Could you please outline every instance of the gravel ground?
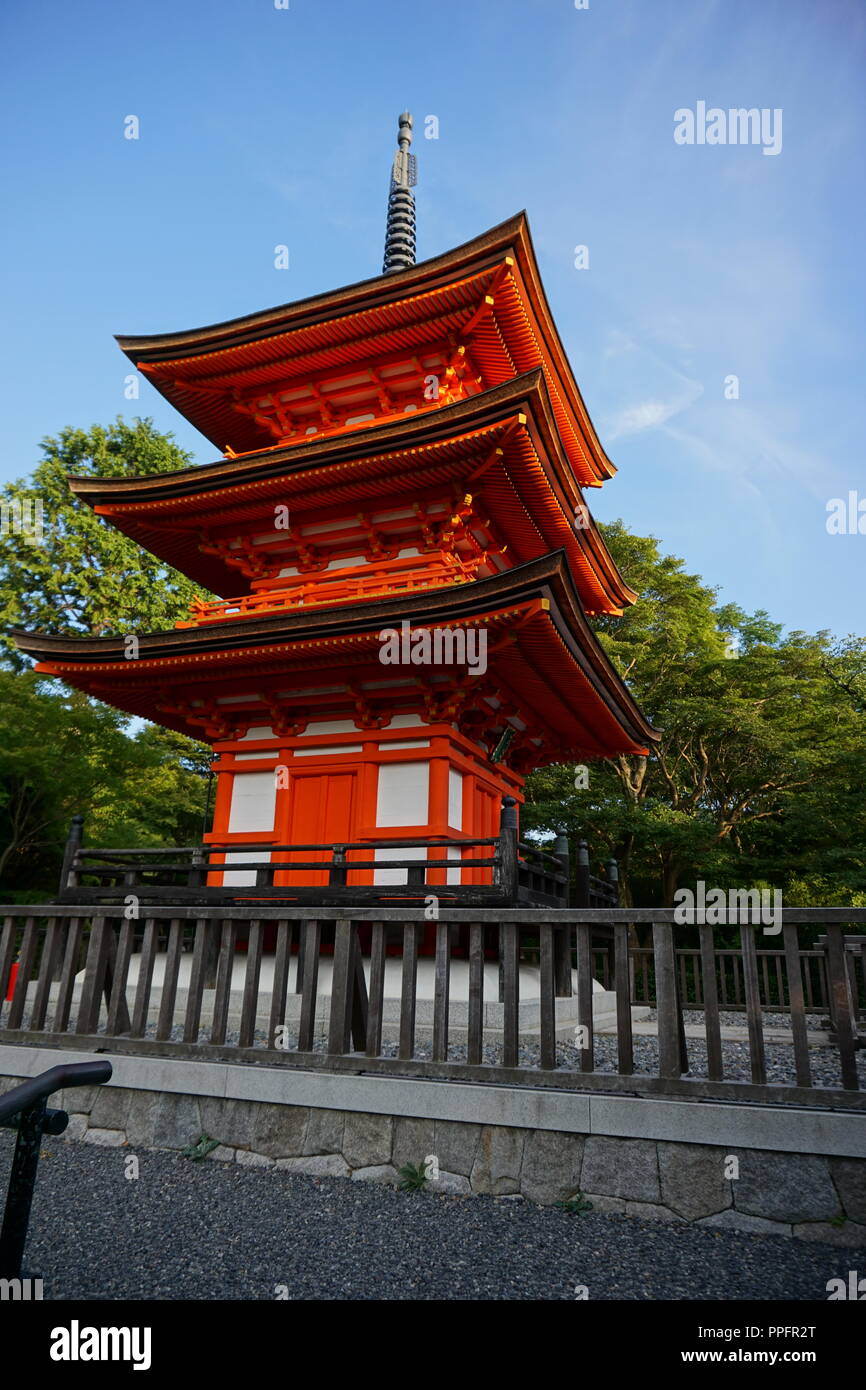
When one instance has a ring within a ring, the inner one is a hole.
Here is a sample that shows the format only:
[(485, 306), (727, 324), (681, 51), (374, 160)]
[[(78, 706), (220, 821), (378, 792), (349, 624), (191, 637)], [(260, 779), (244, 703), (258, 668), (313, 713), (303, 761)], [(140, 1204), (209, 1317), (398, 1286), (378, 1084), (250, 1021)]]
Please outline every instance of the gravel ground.
[[(122, 1299), (273, 1300), (278, 1285), (287, 1285), (290, 1298), (309, 1300), (575, 1300), (577, 1286), (585, 1286), (591, 1300), (826, 1300), (828, 1279), (847, 1276), (853, 1252), (785, 1238), (716, 1231), (592, 1212), (576, 1215), (511, 1199), (445, 1197), (427, 1193), (403, 1193), (370, 1183), (296, 1176), (279, 1171), (193, 1161), (163, 1152), (101, 1149), (91, 1145), (45, 1139), (32, 1218), (25, 1268), (44, 1277), (46, 1299)], [(0, 1132), (0, 1191), (4, 1191), (13, 1135)], [(123, 1171), (133, 1151), (139, 1160), (140, 1177), (129, 1181)]]
[[(838, 1050), (833, 1046), (810, 1045), (810, 1056), (813, 1087), (840, 1088), (842, 1083)], [(765, 1049), (767, 1083), (796, 1085), (793, 1045), (769, 1041)], [(725, 1080), (752, 1082), (748, 1042), (722, 1039), (722, 1048)], [(633, 1040), (634, 1070), (637, 1074), (658, 1075), (658, 1043), (655, 1037), (635, 1035)], [(597, 1034), (594, 1040), (595, 1070), (611, 1074), (618, 1072), (618, 1054), (615, 1034)], [(688, 1038), (689, 1076), (699, 1078), (708, 1075), (706, 1045), (702, 1039)], [(557, 1044), (557, 1068), (572, 1071), (579, 1070), (580, 1059), (577, 1046), (559, 1037)], [(525, 1038), (518, 1051), (519, 1066), (539, 1067), (540, 1045)], [(484, 1062), (493, 1066), (501, 1063), (502, 1047), (499, 1041), (485, 1043), (483, 1054)], [(789, 1015), (769, 1013), (763, 1015), (765, 1031), (790, 1027)], [(746, 1027), (745, 1014), (727, 1010), (720, 1015), (723, 1026)], [(449, 1062), (464, 1063), (468, 1060), (466, 1045), (450, 1044), (448, 1052)], [(866, 1090), (866, 1048), (857, 1053), (856, 1060), (861, 1089)], [(419, 1037), (414, 1055), (421, 1060), (431, 1060), (432, 1043)], [(809, 1030), (822, 1031), (826, 1015), (806, 1015)], [(703, 1026), (703, 1012), (690, 1010), (685, 1012), (684, 1022)], [(380, 1055), (396, 1058), (398, 1049), (396, 1041), (384, 1041)], [(267, 1042), (266, 1031), (257, 1028), (254, 1045), (264, 1047)], [(227, 1046), (237, 1045), (239, 1037), (237, 1030), (228, 1029), (226, 1036)], [(182, 1041), (183, 1027), (177, 1024), (171, 1031), (171, 1041)], [(315, 1039), (314, 1051), (326, 1052), (325, 1036)], [(296, 1035), (286, 1037), (287, 1050), (296, 1050), (298, 1040)], [(156, 1025), (151, 1023), (144, 1036), (148, 1039), (155, 1039)], [(205, 1028), (199, 1036), (204, 1044), (210, 1039)], [(274, 1059), (263, 1052), (262, 1061), (271, 1065)], [(647, 1021), (657, 1018), (654, 1010)]]
[[(838, 1051), (833, 1045), (820, 1047), (813, 1045), (810, 1050), (813, 1086), (839, 1088), (842, 1083)], [(776, 1043), (764, 1048), (768, 1083), (797, 1085), (792, 1044)], [(748, 1042), (723, 1039), (722, 1046), (725, 1080), (748, 1082), (752, 1080)], [(634, 1069), (636, 1073), (658, 1076), (658, 1043), (655, 1037), (635, 1035), (633, 1041)], [(614, 1075), (618, 1070), (618, 1052), (615, 1035), (599, 1034), (594, 1037), (595, 1070)], [(706, 1077), (708, 1073), (706, 1045), (702, 1039), (687, 1038), (690, 1069), (687, 1076)], [(580, 1055), (576, 1045), (560, 1038), (557, 1043), (557, 1068), (571, 1071), (580, 1070)], [(540, 1049), (537, 1043), (524, 1040), (518, 1051), (519, 1066), (539, 1067)], [(502, 1047), (500, 1042), (487, 1042), (483, 1051), (484, 1062), (491, 1065), (501, 1064)], [(461, 1044), (450, 1044), (448, 1052), (449, 1062), (467, 1062), (467, 1047)], [(415, 1054), (418, 1059), (431, 1060), (432, 1043), (418, 1039)], [(866, 1090), (866, 1053), (864, 1049), (856, 1058), (861, 1087)], [(744, 1027), (745, 1015), (733, 1013), (723, 1015), (722, 1024)], [(397, 1057), (398, 1047), (396, 1041), (384, 1041), (380, 1054), (385, 1057)], [(765, 1015), (765, 1020), (775, 1020), (768, 1027), (790, 1026), (786, 1016)], [(684, 1022), (703, 1024), (703, 1014), (688, 1010)], [(326, 1052), (325, 1038), (316, 1038), (314, 1051)], [(808, 1020), (809, 1029), (819, 1030), (820, 1020), (818, 1015)], [(286, 1039), (289, 1050), (297, 1049), (297, 1036), (290, 1036)], [(265, 1032), (256, 1030), (256, 1042), (263, 1045), (266, 1041)], [(237, 1043), (237, 1033), (228, 1032), (228, 1044)], [(781, 1024), (775, 1024), (776, 1017), (783, 1020)]]

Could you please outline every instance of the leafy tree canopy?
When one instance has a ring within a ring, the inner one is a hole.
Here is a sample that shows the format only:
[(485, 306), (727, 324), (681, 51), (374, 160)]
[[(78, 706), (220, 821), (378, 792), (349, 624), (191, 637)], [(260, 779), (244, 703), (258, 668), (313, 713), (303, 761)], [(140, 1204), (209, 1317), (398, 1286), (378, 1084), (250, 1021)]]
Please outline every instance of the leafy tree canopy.
[(589, 766), (588, 787), (577, 786), (573, 767), (543, 768), (529, 778), (523, 826), (547, 834), (560, 830), (588, 840), (596, 856), (618, 858), (626, 901), (671, 902), (677, 886), (700, 879), (721, 886), (797, 883), (821, 882), (823, 902), (831, 882), (834, 902), (854, 902), (866, 886), (866, 811), (858, 791), (866, 771), (866, 751), (862, 715), (866, 699), (866, 639), (834, 644), (829, 634), (792, 633), (786, 638), (763, 610), (748, 616), (735, 604), (718, 605), (715, 593), (674, 558), (661, 555), (654, 539), (634, 536), (620, 522), (602, 528), (615, 560), (641, 599), (620, 618), (604, 617), (596, 626), (612, 661), (663, 737), (651, 756), (623, 756)]
[(123, 715), (74, 691), (65, 691), (31, 671), (0, 670), (0, 897), (37, 887), (48, 892), (56, 886), (71, 815), (85, 813), (88, 843), (108, 847), (195, 844), (200, 842), (211, 750), (176, 733), (146, 725), (130, 738)]
[(41, 542), (32, 538), (26, 526), (5, 525), (0, 534), (0, 638), (5, 644), (7, 663), (20, 669), (27, 666), (8, 634), (13, 627), (52, 633), (86, 633), (94, 636), (164, 630), (188, 614), (189, 605), (199, 591), (191, 582), (106, 523), (87, 506), (77, 503), (67, 485), (69, 475), (104, 477), (165, 473), (190, 466), (191, 456), (176, 445), (171, 435), (159, 434), (150, 419), (136, 419), (130, 424), (120, 419), (106, 428), (95, 425), (89, 431), (67, 427), (56, 437), (42, 441), (43, 456), (30, 479), (8, 483), (0, 492), (6, 516), (12, 516), (17, 505), (31, 518), (35, 502), (41, 503), (43, 532)]

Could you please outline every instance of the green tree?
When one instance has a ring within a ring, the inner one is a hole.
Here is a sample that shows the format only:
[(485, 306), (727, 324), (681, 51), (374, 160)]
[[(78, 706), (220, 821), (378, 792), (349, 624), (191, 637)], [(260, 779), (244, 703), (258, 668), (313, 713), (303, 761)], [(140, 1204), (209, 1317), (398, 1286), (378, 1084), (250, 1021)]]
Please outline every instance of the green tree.
[(105, 706), (97, 706), (76, 692), (52, 698), (48, 693), (46, 683), (33, 673), (0, 671), (0, 882), (24, 882), (39, 875), (42, 861), (65, 837), (69, 817), (88, 797), (99, 774), (95, 770), (102, 758), (111, 759), (121, 717)]
[(6, 525), (0, 535), (0, 627), (9, 662), (20, 669), (26, 665), (7, 632), (14, 627), (53, 633), (117, 634), (167, 629), (187, 614), (192, 599), (200, 592), (189, 580), (127, 538), (74, 498), (67, 485), (68, 475), (110, 477), (164, 473), (188, 467), (192, 458), (174, 443), (172, 436), (158, 433), (149, 419), (135, 419), (130, 425), (120, 418), (109, 427), (94, 426), (88, 431), (69, 427), (42, 442), (43, 456), (30, 479), (8, 483), (0, 492), (5, 516), (15, 507), (42, 504), (43, 534), (41, 542), (29, 537), (25, 530)]
[(199, 843), (207, 793), (210, 749), (181, 735), (147, 725), (130, 738), (123, 715), (74, 691), (68, 691), (30, 671), (0, 670), (0, 883), (4, 897), (13, 892), (51, 894), (55, 889), (70, 819), (74, 813), (84, 813), (86, 842), (107, 847), (194, 844)]
[(107, 847), (127, 847), (192, 846), (200, 843), (206, 802), (209, 798), (212, 749), (173, 731), (147, 723), (134, 737), (126, 739), (125, 760), (110, 783), (99, 787), (86, 810), (85, 832), (87, 843)]
[(853, 789), (862, 784), (864, 741), (858, 698), (864, 646), (856, 641), (833, 647), (828, 634), (780, 636), (781, 629), (762, 611), (750, 616), (733, 604), (718, 606), (715, 593), (674, 558), (661, 555), (654, 539), (632, 536), (620, 522), (603, 529), (616, 561), (641, 598), (622, 617), (599, 620), (598, 632), (615, 665), (663, 737), (650, 756), (624, 755), (590, 766), (589, 788), (576, 791), (572, 767), (540, 769), (528, 781), (524, 828), (588, 838), (596, 855), (614, 855), (620, 863), (624, 901), (671, 903), (679, 882), (701, 878), (719, 885), (799, 882), (832, 883), (835, 900), (850, 901), (863, 877), (864, 813)]

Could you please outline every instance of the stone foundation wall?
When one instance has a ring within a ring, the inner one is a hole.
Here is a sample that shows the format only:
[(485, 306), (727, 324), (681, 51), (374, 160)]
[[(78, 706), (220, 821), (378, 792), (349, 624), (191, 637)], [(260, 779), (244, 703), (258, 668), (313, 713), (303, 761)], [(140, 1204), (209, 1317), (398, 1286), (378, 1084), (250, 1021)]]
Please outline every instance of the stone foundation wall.
[[(207, 1161), (234, 1162), (317, 1176), (398, 1183), (398, 1170), (406, 1164), (420, 1166), (435, 1155), (440, 1177), (428, 1183), (429, 1190), (454, 1196), (511, 1196), (549, 1205), (581, 1193), (599, 1210), (652, 1219), (692, 1222), (711, 1227), (806, 1238), (844, 1246), (866, 1245), (866, 1159), (602, 1135), (393, 1115), (112, 1087), (71, 1089), (50, 1102), (70, 1112), (68, 1139), (115, 1147), (126, 1145), (181, 1150), (206, 1136), (219, 1142)], [(18, 1078), (0, 1079), (0, 1090), (8, 1089)]]

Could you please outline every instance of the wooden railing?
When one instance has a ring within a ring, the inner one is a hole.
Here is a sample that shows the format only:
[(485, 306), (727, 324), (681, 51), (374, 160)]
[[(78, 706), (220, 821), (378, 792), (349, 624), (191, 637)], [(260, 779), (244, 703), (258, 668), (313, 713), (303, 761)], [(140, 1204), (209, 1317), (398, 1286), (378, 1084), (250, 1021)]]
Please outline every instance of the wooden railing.
[[(763, 1012), (787, 1013), (790, 1007), (786, 986), (784, 950), (760, 950), (756, 951), (759, 1001)], [(828, 983), (826, 944), (799, 950), (806, 1011), (826, 1013), (832, 1009), (832, 998)], [(715, 952), (719, 1005), (725, 1011), (745, 1011), (748, 1006), (741, 954), (736, 948), (717, 948)], [(684, 1007), (699, 1010), (704, 1007), (702, 961), (699, 949), (678, 948), (676, 952), (678, 988)], [(637, 1005), (654, 1005), (656, 1001), (653, 953), (651, 948), (636, 948), (631, 951), (633, 984), (631, 1001)], [(862, 953), (860, 936), (846, 938), (845, 960), (850, 980), (853, 1007), (857, 1018), (866, 1012), (866, 956)], [(600, 962), (599, 978), (608, 979), (607, 960)]]
[(561, 836), (550, 851), (518, 839), (514, 798), (506, 798), (497, 837), (425, 837), (357, 841), (338, 844), (276, 844), (272, 842), (214, 841), (201, 846), (160, 849), (93, 848), (82, 845), (82, 816), (74, 817), (64, 857), (57, 901), (84, 904), (111, 903), (134, 894), (141, 903), (198, 905), (276, 903), (334, 906), (396, 903), (424, 905), (429, 895), (455, 907), (533, 904), (549, 906), (617, 906), (616, 861), (608, 861), (606, 880), (590, 874), (587, 845), (580, 841), (574, 888), (572, 892), (568, 842)]
[[(145, 902), (184, 902), (190, 904), (268, 902), (306, 902), (328, 905), (360, 901), (383, 902), (411, 899), (423, 901), (428, 892), (475, 905), (513, 899), (516, 859), (497, 838), (415, 838), (383, 841), (359, 841), (336, 844), (289, 844), (219, 841), (201, 847), (164, 850), (80, 849), (72, 862), (60, 898), (65, 901), (98, 902), (133, 893)], [(483, 869), (489, 870), (490, 884), (450, 881), (458, 877), (474, 877)], [(357, 875), (393, 879), (397, 870), (401, 881), (386, 883), (349, 882)], [(455, 848), (461, 854), (459, 860), (446, 857)], [(377, 857), (376, 852), (385, 850), (388, 857)]]
[(192, 619), (176, 622), (176, 628), (189, 628), (220, 621), (234, 621), (250, 616), (266, 616), (270, 613), (301, 607), (354, 603), (384, 595), (411, 593), (420, 590), (467, 583), (474, 578), (478, 562), (468, 564), (457, 558), (441, 558), (437, 552), (435, 558), (428, 555), (401, 557), (379, 562), (372, 571), (369, 566), (355, 566), (340, 570), (321, 571), (310, 577), (267, 582), (267, 586), (236, 598), (215, 601), (195, 600), (190, 608)]
[[(0, 942), (0, 987), (18, 964), (11, 1000), (0, 1008), (0, 1039), (82, 1048), (263, 1062), (291, 1066), (645, 1093), (862, 1107), (856, 1064), (860, 1039), (842, 928), (866, 929), (866, 909), (787, 909), (782, 916), (782, 981), (792, 1036), (791, 1084), (768, 1084), (755, 926), (743, 921), (738, 952), (748, 1028), (750, 1081), (726, 1077), (717, 955), (711, 926), (699, 925), (701, 988), (705, 1035), (700, 1056), (686, 1039), (680, 991), (672, 909), (443, 909), (433, 922), (417, 909), (319, 908), (314, 917), (297, 907), (206, 908), (185, 906), (149, 908), (140, 922), (119, 904), (92, 914), (83, 906), (6, 907)], [(819, 923), (826, 929), (825, 966), (839, 1083), (814, 1085), (798, 927)], [(652, 928), (657, 1043), (652, 1061), (637, 1065), (633, 1035), (629, 932), (635, 922)], [(601, 927), (612, 931), (616, 1034), (603, 1045), (612, 1055), (601, 1058), (593, 1017), (593, 937)], [(429, 1042), (418, 1044), (418, 955), (426, 931), (435, 954)], [(576, 961), (577, 983), (564, 1042), (557, 1020), (557, 960)], [(534, 1021), (526, 1022), (521, 995), (521, 954), (527, 942), (538, 952)], [(385, 977), (388, 957), (399, 956), (399, 998), (386, 1019)], [(462, 1013), (450, 1004), (456, 970), (469, 989)], [(500, 988), (493, 987), (484, 963), (498, 960)], [(320, 989), (320, 969), (330, 956), (328, 990)], [(465, 1057), (448, 1052), (458, 1028)], [(383, 1040), (385, 1023), (396, 1032), (395, 1047)], [(501, 1010), (494, 1023), (484, 1011), (491, 1003)], [(267, 953), (267, 987), (261, 983)], [(325, 1029), (317, 1045), (317, 1020)]]

